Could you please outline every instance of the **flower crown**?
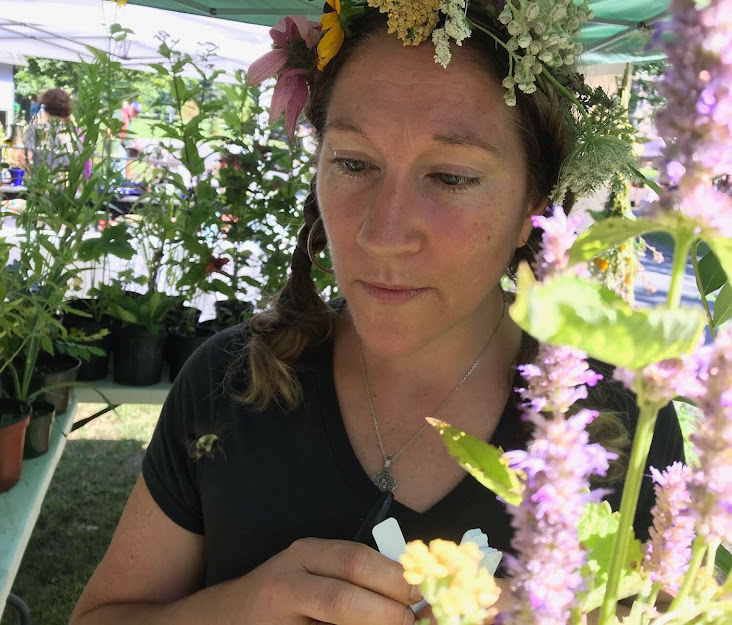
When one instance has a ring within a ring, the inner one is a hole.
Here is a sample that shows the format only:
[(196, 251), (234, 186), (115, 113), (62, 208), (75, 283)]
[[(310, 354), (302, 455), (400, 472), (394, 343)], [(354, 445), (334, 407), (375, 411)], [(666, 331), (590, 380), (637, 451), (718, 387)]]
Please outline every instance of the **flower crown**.
[[(552, 193), (552, 201), (561, 203), (569, 190), (579, 196), (593, 192), (619, 172), (630, 177), (638, 177), (632, 145), (632, 128), (627, 121), (627, 111), (599, 88), (591, 89), (572, 68), (583, 47), (578, 40), (581, 26), (594, 17), (586, 1), (560, 0), (551, 3), (535, 0), (327, 0), (321, 22), (312, 22), (301, 16), (284, 17), (270, 31), (274, 49), (252, 63), (247, 72), (249, 84), (256, 85), (273, 76), (277, 77), (270, 109), (270, 123), (284, 115), (287, 135), (293, 137), (299, 116), (306, 104), (316, 72), (323, 70), (339, 51), (345, 39), (358, 29), (358, 22), (365, 14), (376, 10), (387, 15), (388, 33), (395, 33), (405, 45), (418, 45), (432, 38), (435, 62), (447, 68), (452, 56), (451, 45), (461, 46), (474, 30), (482, 31), (507, 51), (510, 70), (501, 83), (505, 89), (504, 100), (508, 106), (516, 106), (518, 90), (527, 95), (542, 89), (556, 89), (568, 99), (573, 109), (572, 119), (576, 132), (575, 148), (563, 165), (560, 180)], [(475, 23), (468, 18), (468, 4), (481, 4), (488, 23)]]

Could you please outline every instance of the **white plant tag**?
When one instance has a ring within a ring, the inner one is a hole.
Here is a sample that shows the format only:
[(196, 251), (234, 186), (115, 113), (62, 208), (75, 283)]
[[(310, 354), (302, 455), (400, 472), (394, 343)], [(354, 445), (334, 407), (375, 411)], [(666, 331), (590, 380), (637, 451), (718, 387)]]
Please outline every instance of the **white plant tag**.
[(466, 532), (462, 538), (461, 545), (467, 542), (474, 542), (479, 548), (483, 556), (479, 567), (487, 569), (490, 574), (494, 576), (502, 557), (503, 553), (489, 546), (486, 534), (479, 529), (475, 528)]
[[(393, 560), (399, 562), (401, 556), (406, 552), (406, 542), (398, 522), (395, 518), (391, 517), (376, 525), (373, 529), (372, 533), (380, 553)], [(415, 614), (420, 610), (427, 605), (426, 599), (410, 606)]]

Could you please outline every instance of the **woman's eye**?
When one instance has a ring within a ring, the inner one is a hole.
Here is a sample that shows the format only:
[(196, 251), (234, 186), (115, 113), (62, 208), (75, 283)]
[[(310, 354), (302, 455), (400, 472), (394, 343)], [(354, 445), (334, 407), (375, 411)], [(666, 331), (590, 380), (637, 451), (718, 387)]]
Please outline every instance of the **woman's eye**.
[(357, 175), (366, 171), (371, 167), (368, 162), (356, 159), (335, 158), (330, 161), (346, 175)]
[(441, 184), (445, 186), (447, 191), (454, 192), (459, 192), (464, 190), (471, 186), (481, 185), (480, 178), (476, 177), (469, 177), (446, 173), (438, 173), (434, 176), (439, 180)]

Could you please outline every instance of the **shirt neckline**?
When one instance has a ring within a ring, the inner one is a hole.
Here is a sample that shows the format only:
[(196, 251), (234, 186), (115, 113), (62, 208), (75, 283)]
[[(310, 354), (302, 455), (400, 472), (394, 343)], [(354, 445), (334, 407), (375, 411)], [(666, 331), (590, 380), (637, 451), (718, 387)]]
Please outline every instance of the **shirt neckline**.
[[(338, 401), (334, 380), (334, 342), (332, 337), (328, 342), (322, 345), (322, 358), (318, 366), (318, 394), (321, 399), (320, 404), (321, 416), (327, 440), (343, 480), (359, 501), (371, 502), (378, 498), (380, 491), (359, 462), (347, 433)], [(505, 450), (525, 448), (528, 437), (526, 430), (522, 427), (518, 407), (518, 396), (515, 390), (511, 390), (505, 404), (499, 421), (489, 442)], [(402, 518), (421, 518), (438, 513), (443, 508), (450, 505), (453, 500), (459, 501), (463, 491), (470, 488), (475, 481), (471, 475), (466, 473), (459, 483), (441, 499), (424, 512), (418, 512), (394, 499), (391, 510)], [(513, 379), (513, 388), (519, 385), (521, 378), (517, 369)]]

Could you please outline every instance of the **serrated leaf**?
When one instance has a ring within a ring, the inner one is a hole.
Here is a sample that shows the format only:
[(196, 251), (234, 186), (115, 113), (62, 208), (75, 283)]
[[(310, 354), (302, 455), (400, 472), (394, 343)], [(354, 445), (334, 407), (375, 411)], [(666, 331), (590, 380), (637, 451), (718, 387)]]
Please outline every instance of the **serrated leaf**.
[(632, 238), (638, 237), (643, 233), (659, 229), (658, 224), (649, 219), (630, 219), (622, 217), (610, 217), (594, 224), (586, 231), (579, 236), (569, 251), (569, 264), (575, 264), (587, 261), (610, 249), (614, 248)]
[(729, 282), (726, 282), (720, 291), (714, 303), (714, 313), (712, 323), (716, 328), (732, 317), (732, 287)]
[[(580, 606), (583, 612), (588, 612), (600, 606), (603, 600), (614, 550), (615, 535), (618, 529), (620, 516), (618, 512), (613, 512), (608, 502), (586, 504), (578, 528), (579, 540), (587, 551), (587, 561), (584, 567), (585, 577), (588, 581), (588, 589), (581, 595)], [(618, 598), (625, 598), (635, 595), (640, 591), (643, 581), (640, 571), (642, 560), (641, 542), (633, 537), (630, 543), (629, 549), (624, 561), (624, 569), (621, 579)]]
[(520, 504), (522, 499), (523, 487), (519, 472), (510, 468), (502, 450), (468, 434), (440, 420), (428, 418), (428, 422), (438, 430), (450, 454), (458, 460), (459, 464), (484, 486), (511, 505), (516, 506)]
[(726, 280), (726, 275), (717, 258), (714, 253), (710, 249), (702, 258), (698, 264), (702, 293), (707, 295), (717, 290), (723, 286)]
[(521, 328), (542, 342), (573, 347), (582, 350), (591, 356), (607, 363), (635, 370), (652, 363), (690, 353), (698, 344), (705, 329), (705, 318), (699, 309), (668, 309), (664, 308), (635, 310), (617, 295), (602, 285), (569, 275), (537, 282), (527, 264), (523, 263), (518, 270), (518, 295), (510, 310), (511, 316)]

